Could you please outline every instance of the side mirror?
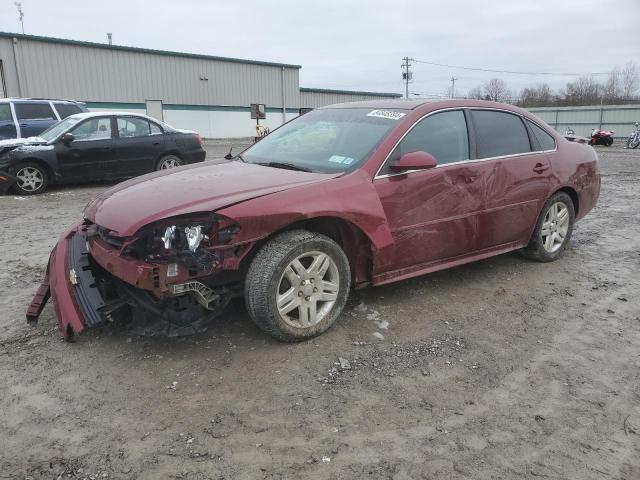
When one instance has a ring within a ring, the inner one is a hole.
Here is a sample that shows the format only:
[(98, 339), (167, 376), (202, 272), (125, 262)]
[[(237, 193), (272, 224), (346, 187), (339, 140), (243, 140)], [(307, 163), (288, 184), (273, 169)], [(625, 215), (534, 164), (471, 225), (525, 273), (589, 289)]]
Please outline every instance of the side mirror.
[(411, 152), (404, 155), (396, 162), (390, 165), (391, 171), (400, 172), (410, 170), (421, 170), (433, 168), (437, 166), (437, 160), (430, 153), (422, 151), (414, 151), (416, 152)]
[(70, 143), (74, 141), (75, 138), (74, 135), (68, 132), (64, 134), (63, 134), (61, 138), (62, 143), (66, 146), (69, 146)]

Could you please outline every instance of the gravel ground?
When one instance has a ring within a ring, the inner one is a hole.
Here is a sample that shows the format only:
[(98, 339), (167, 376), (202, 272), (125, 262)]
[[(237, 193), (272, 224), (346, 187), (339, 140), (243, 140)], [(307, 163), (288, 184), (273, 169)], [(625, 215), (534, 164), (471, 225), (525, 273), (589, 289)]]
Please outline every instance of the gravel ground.
[[(640, 151), (599, 148), (604, 183), (599, 205), (577, 225), (571, 245), (560, 262), (538, 264), (511, 254), (392, 285), (354, 292), (345, 311), (333, 329), (313, 341), (292, 345), (278, 343), (256, 330), (239, 302), (235, 304), (203, 334), (183, 339), (137, 338), (109, 326), (85, 332), (76, 343), (63, 343), (49, 304), (36, 328), (25, 325), (23, 313), (41, 278), (48, 254), (62, 230), (80, 216), (83, 205), (106, 185), (63, 188), (33, 198), (0, 197), (0, 310), (0, 478), (221, 479), (494, 479), (499, 478), (640, 479)], [(225, 141), (207, 145), (211, 156), (228, 151)]]

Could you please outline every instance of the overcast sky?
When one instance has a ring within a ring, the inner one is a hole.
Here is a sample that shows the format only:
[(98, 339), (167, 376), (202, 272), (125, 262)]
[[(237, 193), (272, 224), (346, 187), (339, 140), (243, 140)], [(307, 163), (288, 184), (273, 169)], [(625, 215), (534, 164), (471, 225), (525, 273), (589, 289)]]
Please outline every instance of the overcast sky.
[[(411, 0), (366, 1), (332, 0), (313, 1), (295, 0), (171, 1), (113, 0), (22, 0), (25, 33), (106, 43), (106, 32), (112, 32), (115, 44), (149, 48), (282, 62), (302, 65), (300, 86), (377, 91), (404, 92), (400, 65), (404, 56), (430, 62), (501, 70), (581, 73), (606, 72), (629, 61), (640, 63), (640, 0), (467, 0), (425, 1)], [(449, 77), (457, 76), (456, 91), (461, 94), (492, 77), (502, 78), (514, 89), (547, 81), (553, 88), (560, 88), (575, 77), (558, 75), (548, 76), (498, 74), (446, 68), (413, 63), (414, 81), (409, 91), (425, 94), (444, 94), (450, 85)], [(14, 0), (0, 0), (0, 31), (20, 32), (20, 26)]]

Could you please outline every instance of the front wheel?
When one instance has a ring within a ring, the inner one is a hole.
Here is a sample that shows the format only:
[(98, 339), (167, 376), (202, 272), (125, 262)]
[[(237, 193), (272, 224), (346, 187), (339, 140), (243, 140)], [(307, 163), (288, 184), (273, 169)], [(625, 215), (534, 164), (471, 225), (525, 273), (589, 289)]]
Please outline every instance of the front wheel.
[(257, 326), (277, 339), (289, 342), (302, 341), (318, 335), (330, 328), (342, 311), (347, 299), (351, 283), (349, 264), (344, 252), (336, 242), (323, 235), (303, 230), (292, 230), (276, 236), (264, 245), (253, 260), (247, 274), (245, 282), (245, 301), (248, 312)]
[(529, 243), (521, 252), (526, 257), (543, 262), (549, 262), (558, 259), (564, 251), (571, 237), (575, 219), (575, 211), (573, 202), (570, 196), (563, 192), (557, 192), (544, 205)]
[(178, 156), (174, 155), (166, 155), (161, 158), (158, 162), (156, 170), (160, 170), (169, 169), (181, 166), (185, 163)]
[(612, 137), (606, 137), (603, 142), (604, 146), (606, 146), (608, 147), (612, 145), (614, 140), (613, 139)]
[(34, 162), (28, 162), (19, 165), (16, 169), (15, 178), (17, 179), (13, 189), (17, 194), (24, 195), (33, 195), (41, 193), (45, 191), (49, 181), (49, 177), (46, 169), (39, 164)]

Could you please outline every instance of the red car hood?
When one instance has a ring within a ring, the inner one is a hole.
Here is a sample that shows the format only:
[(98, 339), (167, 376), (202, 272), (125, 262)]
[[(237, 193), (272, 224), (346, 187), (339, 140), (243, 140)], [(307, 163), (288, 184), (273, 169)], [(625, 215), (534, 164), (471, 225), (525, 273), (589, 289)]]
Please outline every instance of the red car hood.
[(121, 236), (130, 236), (143, 226), (155, 221), (174, 216), (198, 212), (210, 212), (240, 202), (295, 187), (318, 182), (336, 177), (340, 174), (326, 174), (302, 172), (262, 166), (235, 161), (220, 163), (206, 162), (161, 172), (157, 172), (132, 179), (112, 187), (96, 197), (86, 207), (84, 213), (85, 218), (100, 226), (116, 232)]

